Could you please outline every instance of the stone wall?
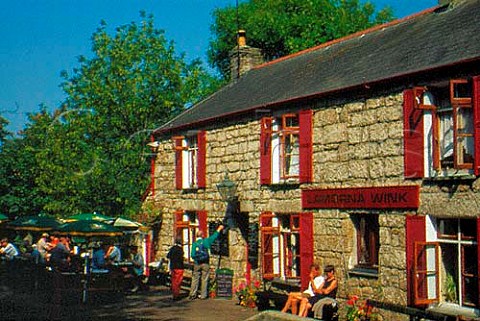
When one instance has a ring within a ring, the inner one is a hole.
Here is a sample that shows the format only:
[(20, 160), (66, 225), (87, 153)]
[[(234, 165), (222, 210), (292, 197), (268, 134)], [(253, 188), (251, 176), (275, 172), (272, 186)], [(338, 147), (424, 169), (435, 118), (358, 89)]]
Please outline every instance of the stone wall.
[[(314, 106), (313, 131), (313, 152), (314, 174), (313, 183), (302, 187), (324, 188), (385, 186), (414, 184), (421, 186), (421, 204), (418, 214), (476, 216), (479, 211), (478, 189), (479, 183), (460, 184), (456, 187), (424, 184), (420, 181), (406, 181), (403, 177), (403, 133), (402, 92), (395, 94), (351, 101), (338, 102)], [(168, 136), (161, 142), (156, 163), (156, 186), (155, 203), (161, 204), (164, 219), (159, 238), (160, 246), (156, 257), (164, 257), (173, 240), (173, 213), (178, 209), (208, 211), (209, 221), (223, 218), (226, 204), (220, 200), (215, 184), (221, 181), (227, 171), (230, 179), (238, 184), (238, 194), (242, 212), (248, 213), (250, 222), (257, 222), (261, 211), (288, 212), (301, 212), (301, 188), (288, 186), (268, 187), (259, 185), (259, 153), (260, 119), (237, 119), (234, 123), (222, 120), (222, 124), (207, 129), (207, 189), (186, 193), (174, 189), (174, 153), (172, 140)], [(407, 301), (406, 282), (405, 229), (405, 211), (378, 211), (362, 210), (361, 213), (379, 214), (380, 234), (379, 273), (377, 277), (363, 277), (349, 273), (353, 265), (355, 246), (355, 230), (350, 216), (359, 211), (314, 210), (314, 256), (322, 264), (335, 264), (340, 282), (339, 296), (345, 300), (350, 294), (405, 306)], [(234, 231), (230, 233), (230, 257), (221, 259), (221, 267), (234, 268), (236, 280), (241, 279), (246, 269), (245, 241), (238, 232)], [(409, 319), (404, 316), (381, 311), (390, 320)], [(258, 277), (259, 271), (252, 271)]]

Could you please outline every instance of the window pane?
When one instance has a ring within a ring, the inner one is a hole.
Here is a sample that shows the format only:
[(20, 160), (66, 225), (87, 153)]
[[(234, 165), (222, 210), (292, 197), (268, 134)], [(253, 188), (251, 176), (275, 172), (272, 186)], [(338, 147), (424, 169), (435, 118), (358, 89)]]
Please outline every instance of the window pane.
[(463, 261), (462, 281), (463, 283), (463, 301), (465, 305), (471, 306), (475, 306), (478, 301), (478, 277), (477, 273), (478, 269), (477, 250), (477, 247), (473, 245), (462, 245)]
[(187, 183), (187, 188), (191, 188), (197, 186), (197, 177), (196, 173), (197, 167), (198, 147), (197, 138), (196, 136), (192, 136), (187, 138), (187, 153), (185, 170), (187, 171), (187, 175), (186, 179)]
[(285, 125), (284, 123), (285, 129), (290, 128), (298, 128), (299, 126), (299, 119), (297, 114), (293, 114), (285, 116)]
[(464, 219), (460, 221), (462, 239), (476, 239), (477, 235), (477, 231), (476, 220), (472, 219)]
[(477, 259), (476, 246), (470, 245), (464, 245), (463, 248), (464, 257), (463, 260), (464, 264), (463, 268), (463, 272), (464, 274), (475, 275), (477, 274)]
[(443, 243), (445, 244), (441, 244), (441, 250), (442, 262), (445, 273), (445, 280), (442, 284), (442, 293), (444, 297), (447, 302), (458, 303), (459, 294), (458, 263), (458, 254), (457, 245), (453, 244), (447, 244)]
[(475, 277), (466, 277), (464, 280), (464, 293), (465, 295), (463, 299), (464, 300), (464, 304), (468, 306), (476, 306), (476, 302), (478, 302), (478, 289), (477, 278)]
[(453, 91), (452, 96), (453, 94), (452, 100), (463, 99), (468, 99), (471, 97), (472, 89), (471, 84), (465, 81), (458, 81), (453, 84)]
[(378, 265), (379, 239), (379, 232), (378, 215), (371, 214), (367, 215), (354, 215), (353, 219), (356, 227), (357, 241), (357, 263), (359, 266), (373, 268)]
[(441, 167), (444, 168), (448, 167), (453, 169), (454, 161), (453, 163), (454, 140), (454, 134), (453, 119), (451, 111), (449, 112), (443, 112), (439, 114), (439, 132), (440, 139), (439, 143)]
[(473, 130), (473, 110), (470, 108), (457, 108), (457, 164), (473, 164), (474, 147)]
[(457, 219), (440, 219), (438, 220), (439, 224), (439, 231), (440, 237), (452, 237), (456, 238), (457, 236), (457, 226), (458, 222)]
[(285, 138), (284, 154), (285, 156), (284, 160), (285, 178), (291, 177), (295, 177), (299, 175), (299, 145), (298, 134), (287, 134)]

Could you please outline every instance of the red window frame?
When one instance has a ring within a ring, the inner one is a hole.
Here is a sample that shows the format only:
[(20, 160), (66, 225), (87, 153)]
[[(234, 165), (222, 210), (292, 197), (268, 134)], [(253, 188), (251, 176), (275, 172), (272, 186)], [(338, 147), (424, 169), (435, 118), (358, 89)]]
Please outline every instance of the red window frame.
[[(438, 242), (415, 242), (414, 247), (414, 280), (413, 289), (414, 291), (415, 305), (426, 305), (440, 301), (439, 300), (440, 289), (439, 280), (439, 264), (438, 260), (439, 256), (439, 246)], [(435, 266), (433, 270), (428, 268), (427, 259), (426, 248), (430, 248), (433, 247), (435, 251)], [(432, 298), (428, 298), (428, 285), (427, 278), (433, 276), (435, 277), (435, 291), (436, 296)]]
[[(196, 158), (191, 162), (195, 165), (192, 169), (193, 181), (188, 184), (188, 189), (202, 188), (206, 187), (206, 131), (199, 131), (194, 138), (196, 140), (195, 155), (192, 156)], [(184, 189), (183, 174), (183, 167), (187, 165), (183, 156), (183, 151), (188, 150), (190, 146), (184, 146), (184, 140), (190, 138), (185, 136), (174, 136), (172, 139), (174, 143), (175, 159), (175, 187), (179, 190)]]
[[(457, 169), (472, 169), (475, 175), (480, 175), (480, 76), (474, 76), (471, 81), (472, 87), (470, 96), (455, 94), (458, 92), (463, 92), (460, 87), (471, 82), (467, 79), (450, 79), (448, 93), (452, 107), (452, 115), (455, 128), (454, 133), (454, 163), (453, 167)], [(437, 114), (437, 107), (433, 105), (423, 105), (423, 95), (427, 89), (426, 87), (415, 87), (404, 91), (404, 100), (403, 104), (404, 116), (404, 172), (405, 178), (422, 178), (424, 175), (424, 147), (423, 114), (425, 110), (431, 110), (433, 119), (432, 129), (434, 138), (432, 143), (433, 147), (433, 168), (441, 171), (439, 136), (439, 118)], [(466, 133), (461, 131), (459, 126), (459, 114), (463, 109), (472, 109), (472, 115), (473, 131)], [(473, 136), (473, 156), (473, 160), (468, 157), (461, 161), (460, 150), (462, 139), (472, 139)]]
[[(310, 267), (313, 262), (313, 213), (308, 212), (300, 213), (283, 213), (278, 215), (289, 215), (291, 232), (299, 234), (299, 252), (290, 258), (282, 256), (281, 261), (283, 264), (285, 275), (280, 275), (280, 273), (274, 273), (274, 268), (273, 264), (274, 256), (274, 251), (272, 242), (274, 237), (280, 238), (284, 237), (280, 228), (272, 226), (273, 219), (276, 215), (271, 212), (263, 212), (260, 216), (261, 250), (262, 264), (262, 276), (266, 279), (271, 279), (275, 277), (282, 277), (300, 280), (302, 288), (307, 288), (309, 280), (309, 273)], [(288, 272), (288, 259), (298, 259), (298, 276), (292, 277)], [(284, 254), (289, 252), (283, 248)]]
[[(207, 225), (207, 211), (189, 211), (179, 210), (174, 213), (174, 229), (173, 233), (174, 239), (177, 235), (182, 237), (182, 246), (186, 247), (189, 251), (184, 251), (184, 255), (186, 256), (185, 260), (189, 262), (193, 262), (190, 250), (194, 241), (198, 230), (202, 230), (206, 237), (208, 232)], [(183, 219), (184, 214), (188, 214), (195, 215), (195, 217), (185, 221)], [(183, 230), (188, 230), (186, 239), (184, 237)], [(198, 220), (198, 224), (192, 223), (192, 219), (194, 220)]]
[[(308, 183), (312, 182), (313, 168), (312, 156), (313, 152), (312, 141), (313, 141), (312, 134), (313, 130), (312, 126), (313, 112), (312, 110), (303, 110), (297, 113), (299, 125), (298, 139), (299, 143), (299, 168), (298, 183)], [(273, 132), (272, 129), (273, 117), (263, 117), (260, 122), (261, 126), (260, 133), (260, 184), (265, 185), (272, 184), (272, 136)], [(284, 120), (288, 119), (292, 114), (286, 113)]]

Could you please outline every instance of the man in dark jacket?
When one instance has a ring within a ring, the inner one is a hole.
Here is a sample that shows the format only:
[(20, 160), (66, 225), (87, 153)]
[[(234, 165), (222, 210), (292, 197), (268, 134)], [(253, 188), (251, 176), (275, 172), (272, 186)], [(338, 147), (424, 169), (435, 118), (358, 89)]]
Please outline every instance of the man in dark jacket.
[(200, 299), (208, 299), (208, 284), (210, 268), (209, 261), (209, 257), (208, 252), (212, 244), (218, 237), (220, 232), (223, 230), (224, 226), (223, 225), (219, 225), (216, 231), (209, 237), (204, 239), (203, 237), (204, 235), (202, 230), (198, 230), (196, 234), (197, 240), (192, 244), (191, 257), (194, 261), (194, 266), (193, 270), (191, 287), (189, 297), (190, 300), (193, 300), (197, 298), (197, 293), (200, 281), (201, 279), (201, 284)]
[(172, 246), (167, 254), (167, 258), (169, 259), (169, 266), (171, 277), (171, 288), (172, 292), (173, 300), (176, 300), (180, 299), (180, 293), (181, 285), (183, 280), (184, 266), (184, 252), (182, 246), (182, 238), (178, 235), (175, 240), (175, 244)]

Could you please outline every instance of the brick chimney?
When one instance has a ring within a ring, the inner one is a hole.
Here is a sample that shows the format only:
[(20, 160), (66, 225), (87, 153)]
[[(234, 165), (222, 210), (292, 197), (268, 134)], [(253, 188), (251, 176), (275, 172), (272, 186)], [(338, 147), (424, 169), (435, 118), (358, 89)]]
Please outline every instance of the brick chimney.
[(246, 34), (245, 30), (239, 30), (237, 36), (237, 46), (230, 51), (230, 60), (231, 80), (238, 79), (242, 75), (247, 72), (254, 67), (263, 63), (265, 63), (260, 49), (251, 47), (246, 44)]

